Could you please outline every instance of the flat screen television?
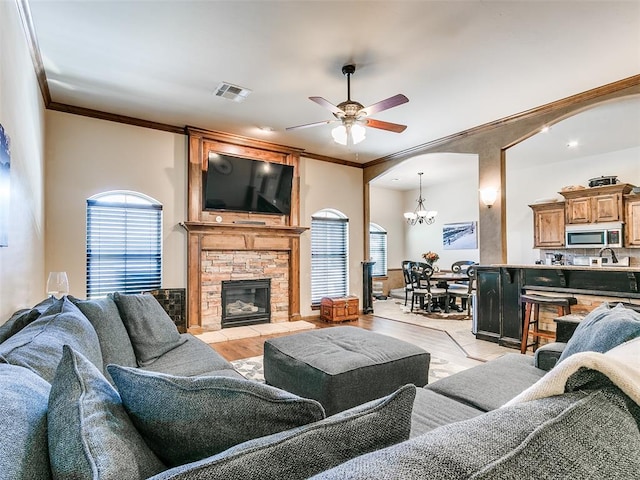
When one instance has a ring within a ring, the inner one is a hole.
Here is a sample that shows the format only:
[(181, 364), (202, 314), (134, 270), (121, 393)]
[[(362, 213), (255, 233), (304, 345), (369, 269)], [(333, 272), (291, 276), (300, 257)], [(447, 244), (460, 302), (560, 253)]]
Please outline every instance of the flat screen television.
[(222, 210), (283, 215), (290, 215), (293, 172), (293, 166), (209, 152), (207, 170), (203, 172), (203, 210)]

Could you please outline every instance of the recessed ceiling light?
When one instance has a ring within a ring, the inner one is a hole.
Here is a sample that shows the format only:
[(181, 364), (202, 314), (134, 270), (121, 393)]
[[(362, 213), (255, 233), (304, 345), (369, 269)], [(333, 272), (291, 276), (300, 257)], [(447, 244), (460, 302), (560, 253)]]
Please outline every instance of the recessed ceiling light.
[(392, 182), (396, 182), (400, 180), (399, 178), (392, 178), (391, 180)]
[(543, 133), (548, 133), (550, 131), (550, 127), (549, 126), (545, 126), (541, 128), (540, 132)]
[(576, 148), (579, 144), (579, 142), (574, 140), (575, 141), (570, 141), (567, 143), (567, 147), (570, 148)]

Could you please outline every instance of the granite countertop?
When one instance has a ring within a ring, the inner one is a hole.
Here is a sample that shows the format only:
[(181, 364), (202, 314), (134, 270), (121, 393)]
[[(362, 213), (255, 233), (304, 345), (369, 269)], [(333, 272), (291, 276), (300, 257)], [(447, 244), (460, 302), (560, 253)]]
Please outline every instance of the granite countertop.
[(640, 271), (640, 266), (636, 265), (628, 266), (616, 266), (613, 264), (610, 266), (595, 267), (587, 266), (561, 265), (530, 264), (492, 264), (491, 266), (497, 267), (516, 268), (556, 270), (578, 270), (601, 271), (616, 271), (635, 272)]

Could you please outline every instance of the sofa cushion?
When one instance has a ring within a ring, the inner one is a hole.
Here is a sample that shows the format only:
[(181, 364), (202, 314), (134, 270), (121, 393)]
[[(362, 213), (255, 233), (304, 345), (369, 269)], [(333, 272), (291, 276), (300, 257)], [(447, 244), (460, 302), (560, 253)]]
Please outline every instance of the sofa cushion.
[(0, 345), (0, 359), (6, 363), (22, 366), (30, 369), (50, 383), (53, 379), (57, 366), (62, 356), (62, 346), (68, 344), (81, 353), (100, 369), (102, 369), (102, 355), (97, 335), (95, 330), (87, 319), (72, 302), (64, 297), (60, 313), (51, 313), (47, 311), (34, 321)]
[(460, 402), (430, 390), (423, 388), (417, 388), (412, 415), (411, 437), (415, 437), (439, 427), (445, 425), (458, 421), (465, 420), (481, 415), (483, 411)]
[(182, 344), (164, 354), (149, 365), (142, 367), (146, 370), (183, 376), (187, 376), (204, 375), (208, 372), (226, 369), (233, 369), (232, 364), (214, 350), (207, 344), (190, 334), (181, 334), (181, 338), (185, 340)]
[(55, 478), (143, 479), (165, 470), (164, 466), (148, 447), (127, 416), (118, 394), (94, 365), (65, 344), (63, 348), (63, 355), (52, 383), (49, 401), (48, 423), (49, 447), (52, 471)]
[(247, 479), (278, 480), (284, 479), (291, 480), (303, 479), (344, 462), (359, 455), (392, 445), (407, 439), (409, 434), (411, 411), (416, 386), (406, 385), (391, 395), (353, 408), (317, 422), (243, 443), (207, 459), (171, 469), (156, 476), (152, 480), (204, 478), (211, 480)]
[(496, 409), (532, 385), (547, 372), (533, 366), (533, 357), (514, 353), (510, 353), (489, 362), (444, 378), (424, 387), (435, 392), (484, 411)]
[(639, 407), (615, 387), (606, 389), (574, 392), (502, 408), (465, 421), (444, 426), (400, 444), (358, 457), (312, 478), (316, 480), (377, 479), (456, 479), (463, 478), (486, 479), (538, 478), (625, 479), (637, 478), (640, 467), (640, 439), (637, 422), (640, 417)]
[(36, 374), (22, 367), (5, 364), (0, 365), (0, 480), (17, 480), (46, 479), (51, 478), (47, 440), (47, 404), (51, 385)]
[(118, 307), (110, 296), (103, 298), (88, 300), (83, 300), (70, 296), (69, 298), (87, 318), (96, 331), (102, 352), (105, 375), (110, 381), (110, 375), (105, 371), (107, 364), (115, 364), (134, 367), (138, 365), (129, 336), (119, 313)]
[(139, 366), (148, 366), (165, 353), (180, 345), (186, 341), (179, 333), (174, 323), (154, 296), (147, 294), (123, 294), (116, 291), (113, 296), (121, 317), (128, 332)]
[(210, 377), (180, 377), (111, 365), (108, 369), (114, 380), (128, 414), (149, 445), (166, 464), (174, 466), (204, 458), (248, 440), (296, 427), (324, 418), (324, 410), (318, 402), (302, 398), (279, 389), (251, 381), (222, 376)]
[(584, 351), (593, 351), (603, 353), (619, 345), (640, 335), (640, 314), (631, 309), (626, 308), (621, 304), (617, 304), (614, 308), (610, 308), (609, 303), (605, 302), (595, 309), (588, 313), (578, 326), (567, 344), (558, 361), (561, 362), (572, 354)]
[(5, 323), (0, 326), (0, 344), (6, 340), (39, 317), (41, 313), (36, 309), (22, 309), (15, 312)]

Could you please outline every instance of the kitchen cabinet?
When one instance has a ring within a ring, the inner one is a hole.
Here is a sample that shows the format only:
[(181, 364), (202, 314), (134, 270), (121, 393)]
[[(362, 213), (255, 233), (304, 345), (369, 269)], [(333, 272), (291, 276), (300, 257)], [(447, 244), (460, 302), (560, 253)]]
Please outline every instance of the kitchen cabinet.
[(511, 268), (488, 266), (479, 266), (476, 271), (477, 278), (476, 285), (476, 338), (496, 343), (513, 348), (520, 348), (522, 330), (522, 316), (519, 301), (521, 286), (519, 271)]
[(625, 196), (625, 217), (626, 221), (625, 228), (625, 247), (640, 247), (640, 194)]
[(534, 224), (534, 248), (553, 248), (564, 247), (565, 243), (565, 202), (555, 202), (551, 203), (544, 203), (529, 205), (533, 210)]
[(633, 185), (627, 184), (615, 184), (604, 186), (559, 192), (566, 200), (566, 224), (580, 224), (624, 221), (623, 195), (631, 191)]

